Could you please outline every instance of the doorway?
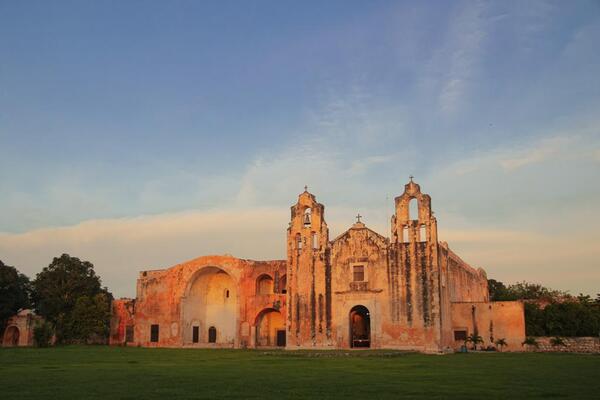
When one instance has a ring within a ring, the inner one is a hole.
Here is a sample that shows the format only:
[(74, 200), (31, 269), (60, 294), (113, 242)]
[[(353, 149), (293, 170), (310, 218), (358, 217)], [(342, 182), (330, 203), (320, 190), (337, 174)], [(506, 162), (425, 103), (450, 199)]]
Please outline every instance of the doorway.
[(349, 316), (350, 330), (350, 348), (369, 348), (371, 343), (370, 334), (370, 313), (368, 309), (360, 304), (351, 309)]

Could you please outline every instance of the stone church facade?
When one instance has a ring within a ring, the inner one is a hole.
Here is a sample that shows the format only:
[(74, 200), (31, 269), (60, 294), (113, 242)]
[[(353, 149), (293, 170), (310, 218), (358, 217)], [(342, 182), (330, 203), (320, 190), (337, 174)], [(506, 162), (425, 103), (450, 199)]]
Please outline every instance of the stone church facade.
[(255, 261), (225, 256), (205, 256), (162, 270), (142, 271), (137, 280), (137, 298), (114, 300), (110, 342), (116, 344), (167, 347), (227, 347), (232, 348), (283, 347), (290, 349), (382, 348), (436, 352), (456, 349), (463, 345), (465, 337), (474, 333), (483, 337), (485, 347), (502, 337), (508, 343), (507, 350), (520, 351), (525, 334), (523, 302), (490, 302), (485, 270), (472, 268), (453, 252), (445, 242), (438, 241), (436, 220), (431, 209), (431, 198), (411, 179), (401, 196), (395, 198), (395, 212), (391, 219), (391, 237), (387, 238), (367, 227), (360, 219), (345, 232), (331, 241), (325, 217), (325, 207), (317, 201), (314, 195), (305, 190), (291, 208), (291, 218), (287, 232), (287, 260)]

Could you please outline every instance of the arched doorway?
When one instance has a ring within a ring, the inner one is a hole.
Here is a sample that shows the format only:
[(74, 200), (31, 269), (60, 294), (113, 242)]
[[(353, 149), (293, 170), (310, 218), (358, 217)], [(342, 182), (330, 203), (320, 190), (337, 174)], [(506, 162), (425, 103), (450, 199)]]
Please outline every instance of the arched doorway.
[(18, 346), (19, 344), (20, 333), (19, 329), (15, 326), (11, 326), (6, 329), (3, 341), (3, 346), (10, 347)]
[(350, 348), (369, 348), (371, 343), (370, 332), (370, 313), (368, 309), (360, 304), (351, 309), (349, 314), (350, 334)]
[(185, 297), (182, 302), (183, 306), (182, 336), (184, 344), (196, 344), (201, 346), (211, 343), (231, 345), (235, 344), (237, 328), (237, 286), (235, 280), (223, 269), (216, 267), (205, 267), (195, 273), (188, 284)]
[(273, 347), (277, 346), (281, 347), (285, 347), (285, 322), (283, 317), (279, 311), (274, 309), (265, 309), (258, 314), (255, 321), (256, 331), (256, 347)]

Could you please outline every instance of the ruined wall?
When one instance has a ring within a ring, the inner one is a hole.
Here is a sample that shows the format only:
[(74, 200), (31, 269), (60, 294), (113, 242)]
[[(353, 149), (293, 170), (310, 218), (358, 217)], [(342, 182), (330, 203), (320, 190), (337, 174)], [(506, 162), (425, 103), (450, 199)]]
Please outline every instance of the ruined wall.
[[(480, 335), (484, 341), (483, 346), (494, 345), (494, 341), (501, 338), (505, 339), (508, 345), (502, 350), (511, 351), (523, 351), (522, 343), (525, 338), (525, 329), (524, 306), (522, 301), (507, 301), (503, 302), (462, 302), (452, 303), (452, 330), (453, 334), (458, 331), (465, 331), (466, 336), (470, 335), (474, 333)], [(464, 340), (453, 340), (452, 348), (457, 349), (464, 344)]]
[[(113, 300), (111, 306), (111, 316), (110, 329), (109, 344), (113, 345), (133, 343), (135, 339), (133, 331), (135, 323), (135, 299), (122, 298)], [(130, 338), (127, 337), (127, 331), (130, 330)]]
[(481, 268), (475, 269), (465, 262), (452, 251), (445, 242), (441, 242), (439, 246), (440, 250), (440, 259), (447, 267), (447, 279), (449, 290), (450, 302), (460, 302), (469, 301), (473, 302), (484, 301), (489, 301), (489, 296), (487, 278), (485, 271)]
[(564, 343), (564, 345), (553, 346), (551, 342), (552, 337), (534, 337), (538, 343), (538, 347), (530, 347), (528, 351), (545, 352), (560, 352), (583, 353), (593, 353), (597, 354), (600, 353), (600, 338), (596, 337), (561, 337)]
[(34, 344), (33, 335), (33, 330), (37, 324), (43, 322), (42, 318), (34, 314), (31, 310), (26, 309), (20, 311), (15, 315), (9, 318), (7, 322), (6, 327), (2, 333), (2, 347), (12, 347), (31, 346)]
[[(135, 343), (145, 346), (174, 347), (187, 346), (236, 347), (254, 346), (255, 325), (257, 321), (257, 316), (266, 309), (285, 313), (285, 294), (281, 293), (280, 279), (285, 280), (285, 261), (271, 261), (259, 262), (238, 259), (230, 256), (205, 256), (164, 270), (146, 271), (141, 272), (139, 277), (135, 313)], [(263, 295), (256, 295), (256, 278), (267, 273), (274, 281), (273, 289), (278, 288), (279, 292)], [(158, 342), (151, 341), (151, 325), (158, 325)], [(216, 328), (216, 341), (210, 344), (208, 331), (210, 326)], [(194, 342), (193, 333), (195, 326), (198, 330), (198, 341)], [(210, 284), (219, 281), (218, 285)]]

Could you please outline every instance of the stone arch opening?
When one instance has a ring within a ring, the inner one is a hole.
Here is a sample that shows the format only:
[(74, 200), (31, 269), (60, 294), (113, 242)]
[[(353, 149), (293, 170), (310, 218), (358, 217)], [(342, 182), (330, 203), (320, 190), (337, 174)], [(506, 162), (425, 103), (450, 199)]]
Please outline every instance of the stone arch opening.
[(6, 329), (3, 341), (3, 346), (8, 347), (14, 347), (19, 345), (20, 332), (18, 328), (15, 326), (10, 326)]
[(409, 220), (419, 220), (419, 207), (418, 200), (415, 198), (411, 198), (409, 202), (409, 208), (408, 206), (409, 216)]
[[(233, 277), (221, 268), (212, 266), (203, 268), (195, 273), (190, 280), (186, 292), (186, 296), (182, 299), (183, 317), (182, 328), (183, 326), (182, 338), (184, 344), (202, 344), (214, 343), (233, 346), (236, 340), (237, 312), (238, 304), (237, 285)], [(209, 328), (214, 328), (215, 332), (213, 337)]]
[(349, 314), (350, 336), (350, 348), (369, 348), (371, 344), (370, 329), (370, 312), (365, 306), (357, 305), (351, 309)]
[(281, 347), (285, 347), (285, 320), (279, 311), (272, 308), (268, 308), (261, 311), (257, 316), (255, 320), (256, 332), (256, 347), (273, 347), (277, 346)]
[(262, 274), (257, 278), (256, 285), (256, 295), (268, 295), (274, 293), (274, 280), (270, 275), (266, 274)]

